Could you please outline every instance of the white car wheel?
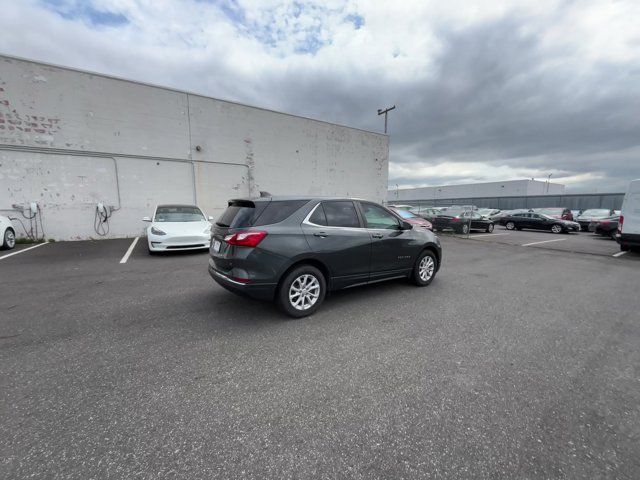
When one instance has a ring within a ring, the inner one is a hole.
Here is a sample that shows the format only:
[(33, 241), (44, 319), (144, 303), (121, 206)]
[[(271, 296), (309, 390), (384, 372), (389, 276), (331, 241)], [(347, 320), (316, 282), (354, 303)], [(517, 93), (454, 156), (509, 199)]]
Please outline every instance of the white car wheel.
[(4, 234), (3, 243), (2, 245), (3, 249), (13, 249), (15, 246), (16, 241), (14, 232), (11, 228), (7, 228)]

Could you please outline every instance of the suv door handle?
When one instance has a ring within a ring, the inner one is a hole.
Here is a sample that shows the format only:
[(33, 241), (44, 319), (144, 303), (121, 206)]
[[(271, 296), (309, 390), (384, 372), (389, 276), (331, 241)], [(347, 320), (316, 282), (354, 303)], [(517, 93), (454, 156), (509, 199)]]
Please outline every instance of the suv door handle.
[(326, 232), (317, 232), (313, 234), (314, 236), (324, 238), (328, 236)]
[(372, 234), (373, 239), (374, 238), (378, 238), (379, 239), (384, 237), (384, 235), (379, 233), (374, 233), (376, 234)]

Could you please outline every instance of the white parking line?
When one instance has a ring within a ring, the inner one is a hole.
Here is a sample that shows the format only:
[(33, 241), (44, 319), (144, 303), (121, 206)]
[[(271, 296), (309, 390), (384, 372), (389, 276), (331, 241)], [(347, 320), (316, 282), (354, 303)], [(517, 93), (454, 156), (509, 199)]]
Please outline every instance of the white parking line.
[(471, 235), (470, 238), (475, 238), (487, 236), (497, 236), (504, 235), (508, 235), (511, 233), (497, 233), (495, 234), (491, 233), (487, 233), (485, 234), (479, 234)]
[(34, 249), (49, 243), (50, 242), (45, 242), (38, 244), (18, 251), (4, 255), (0, 258), (0, 260), (16, 255), (26, 252), (26, 251)]
[(627, 253), (629, 252), (626, 251), (621, 251), (612, 255), (614, 257), (619, 257), (626, 254)]
[(122, 258), (119, 263), (122, 264), (126, 263), (129, 258), (139, 239), (139, 237), (135, 237), (125, 254)]
[(522, 246), (530, 246), (540, 244), (553, 242), (564, 241), (567, 239), (565, 238), (561, 238), (563, 239), (558, 239), (542, 241), (529, 243), (521, 245)]

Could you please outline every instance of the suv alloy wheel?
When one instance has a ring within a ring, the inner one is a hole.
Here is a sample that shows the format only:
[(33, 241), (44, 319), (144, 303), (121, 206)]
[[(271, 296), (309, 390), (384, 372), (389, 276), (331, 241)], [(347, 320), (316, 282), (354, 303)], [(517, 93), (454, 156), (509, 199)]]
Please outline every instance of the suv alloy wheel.
[(314, 313), (322, 303), (326, 294), (326, 281), (323, 274), (317, 268), (310, 265), (302, 265), (289, 272), (283, 280), (278, 291), (278, 302), (283, 311), (292, 317), (297, 318), (308, 316)]

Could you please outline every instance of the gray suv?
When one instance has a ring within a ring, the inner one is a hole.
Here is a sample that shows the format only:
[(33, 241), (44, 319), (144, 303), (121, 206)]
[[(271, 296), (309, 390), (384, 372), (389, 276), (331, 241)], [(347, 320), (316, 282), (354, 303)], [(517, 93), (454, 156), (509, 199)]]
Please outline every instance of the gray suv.
[(396, 214), (376, 203), (350, 198), (270, 197), (253, 199), (236, 199), (228, 202), (228, 207), (214, 225), (210, 247), (209, 271), (214, 280), (230, 291), (258, 299), (276, 301), (287, 314), (293, 317), (304, 317), (316, 311), (329, 291), (403, 277), (411, 279), (417, 286), (425, 286), (431, 283), (441, 265), (442, 251), (438, 237), (426, 229), (415, 229)]

